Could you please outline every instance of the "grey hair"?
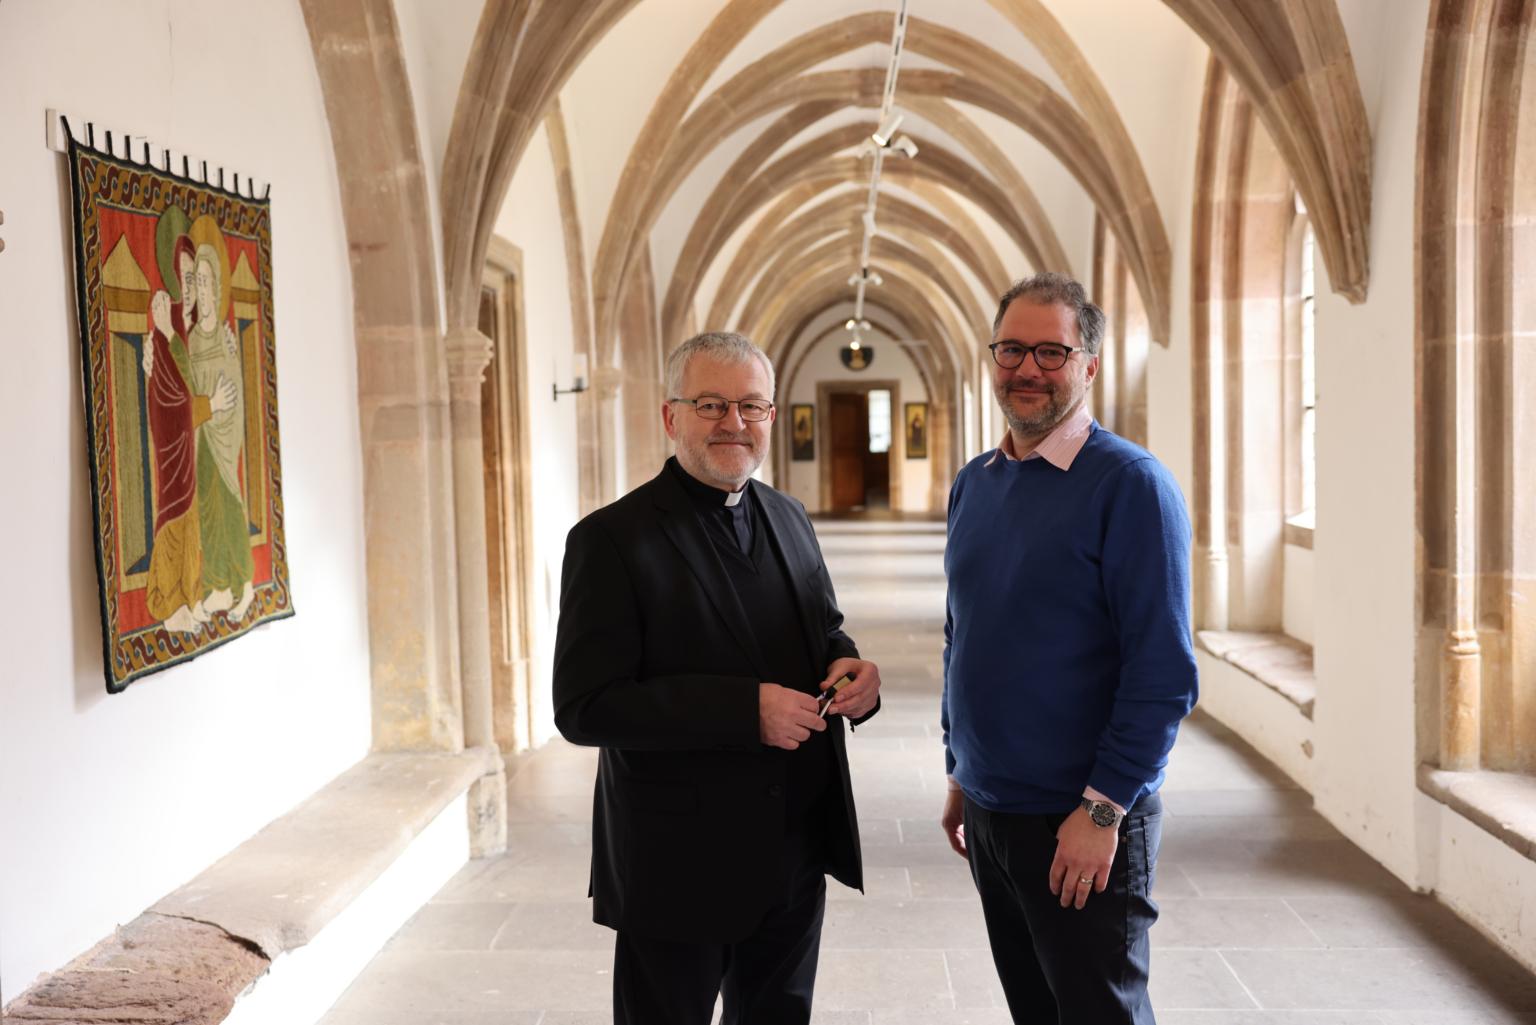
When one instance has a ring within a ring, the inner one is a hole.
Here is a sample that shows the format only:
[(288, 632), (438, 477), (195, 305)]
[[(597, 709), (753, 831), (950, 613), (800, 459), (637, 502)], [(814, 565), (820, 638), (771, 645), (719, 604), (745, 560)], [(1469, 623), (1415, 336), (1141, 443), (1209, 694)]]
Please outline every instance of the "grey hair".
[(680, 345), (669, 355), (665, 370), (665, 382), (668, 398), (680, 398), (683, 381), (688, 364), (695, 355), (702, 354), (723, 363), (740, 365), (748, 363), (755, 358), (760, 360), (768, 377), (768, 400), (773, 400), (775, 386), (775, 372), (772, 362), (764, 351), (744, 335), (734, 332), (706, 332), (689, 339)]
[(1098, 355), (1105, 330), (1105, 315), (1101, 308), (1090, 301), (1082, 284), (1066, 275), (1054, 272), (1042, 272), (1016, 282), (1000, 297), (998, 310), (992, 327), (995, 335), (1010, 304), (1017, 298), (1038, 305), (1064, 305), (1075, 313), (1080, 344), (1091, 355)]

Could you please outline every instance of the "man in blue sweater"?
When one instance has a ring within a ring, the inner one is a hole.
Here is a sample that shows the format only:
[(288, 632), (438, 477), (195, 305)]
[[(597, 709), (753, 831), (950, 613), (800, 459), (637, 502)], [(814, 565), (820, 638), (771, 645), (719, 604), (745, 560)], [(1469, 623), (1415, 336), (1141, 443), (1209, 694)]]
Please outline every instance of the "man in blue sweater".
[(1197, 679), (1188, 618), (1190, 529), (1181, 492), (1167, 470), (1146, 451), (1098, 426), (1085, 401), (1098, 367), (1105, 316), (1075, 280), (1044, 272), (1014, 285), (1001, 298), (993, 332), (994, 391), (1009, 427), (999, 446), (962, 467), (951, 490), (945, 563), (948, 582), (942, 715), (949, 789), (941, 820), (952, 847), (968, 860), (981, 899), (992, 952), (1014, 1022), (1036, 1025), (1151, 1025), (1148, 930), (1158, 915), (1150, 891), (1161, 828), (1160, 786), (1179, 723), (1195, 704)]

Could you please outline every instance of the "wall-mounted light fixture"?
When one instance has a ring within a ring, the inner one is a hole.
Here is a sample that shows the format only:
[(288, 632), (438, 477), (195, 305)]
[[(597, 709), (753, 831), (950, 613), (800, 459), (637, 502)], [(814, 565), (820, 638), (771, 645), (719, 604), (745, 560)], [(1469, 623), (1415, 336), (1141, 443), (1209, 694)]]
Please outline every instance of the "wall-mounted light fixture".
[(573, 358), (573, 377), (572, 386), (567, 389), (560, 389), (557, 383), (552, 384), (553, 400), (558, 402), (558, 397), (562, 394), (576, 394), (586, 391), (588, 387), (587, 376), (587, 356), (583, 354), (575, 354)]

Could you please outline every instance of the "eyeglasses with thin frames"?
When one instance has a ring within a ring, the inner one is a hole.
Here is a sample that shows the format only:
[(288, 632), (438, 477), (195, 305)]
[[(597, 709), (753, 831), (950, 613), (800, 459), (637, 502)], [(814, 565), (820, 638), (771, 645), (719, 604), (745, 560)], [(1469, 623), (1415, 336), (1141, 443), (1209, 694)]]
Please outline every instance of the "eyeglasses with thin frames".
[(746, 422), (761, 422), (767, 420), (774, 408), (774, 402), (756, 399), (730, 400), (715, 396), (702, 396), (696, 399), (690, 399), (675, 397), (667, 401), (692, 405), (697, 416), (703, 419), (715, 421), (724, 419), (733, 404), (737, 406), (742, 420)]
[(1032, 355), (1038, 367), (1044, 371), (1057, 370), (1064, 366), (1073, 353), (1085, 351), (1082, 347), (1074, 347), (1052, 342), (1045, 342), (1031, 345), (1010, 341), (992, 342), (988, 347), (996, 364), (1003, 369), (1017, 369), (1028, 355)]

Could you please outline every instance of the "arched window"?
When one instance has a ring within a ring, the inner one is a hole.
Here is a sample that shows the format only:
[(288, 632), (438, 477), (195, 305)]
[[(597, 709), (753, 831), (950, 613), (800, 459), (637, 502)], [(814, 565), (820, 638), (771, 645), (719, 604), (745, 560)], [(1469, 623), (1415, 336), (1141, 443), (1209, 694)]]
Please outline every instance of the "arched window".
[(1197, 162), (1192, 254), (1192, 383), (1194, 426), (1195, 613), (1201, 651), (1202, 704), (1255, 743), (1294, 777), (1304, 782), (1310, 775), (1311, 717), (1316, 694), (1312, 663), (1312, 528), (1316, 383), (1313, 305), (1315, 244), (1289, 169), (1240, 87), (1214, 57), (1208, 69)]

